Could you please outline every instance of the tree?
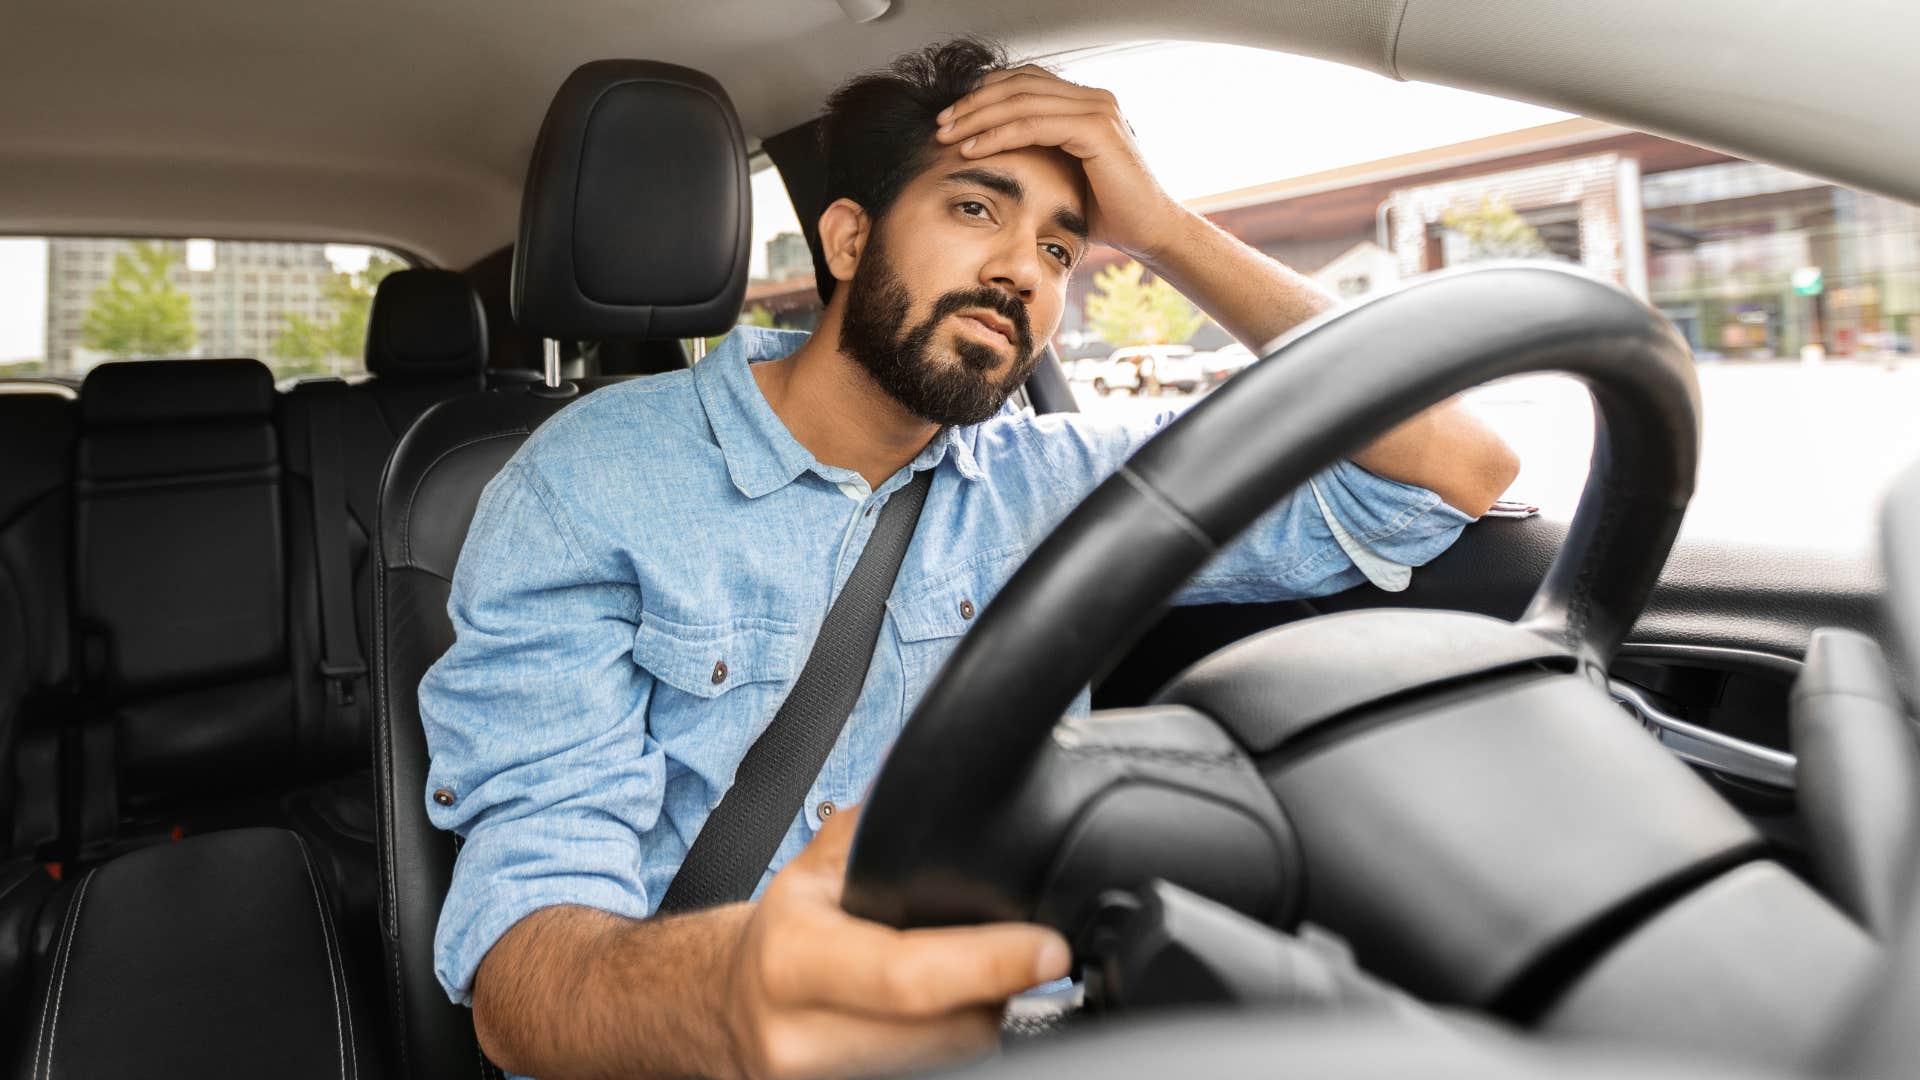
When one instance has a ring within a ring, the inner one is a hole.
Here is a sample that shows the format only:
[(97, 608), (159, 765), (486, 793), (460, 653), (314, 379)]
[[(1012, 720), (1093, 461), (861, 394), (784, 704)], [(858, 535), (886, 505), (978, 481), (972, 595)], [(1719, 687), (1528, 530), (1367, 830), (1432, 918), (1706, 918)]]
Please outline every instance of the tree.
[(1442, 214), (1442, 226), (1461, 235), (1468, 244), (1468, 261), (1519, 258), (1540, 258), (1549, 255), (1549, 249), (1536, 228), (1529, 223), (1499, 195), (1486, 195), (1477, 209), (1465, 210), (1452, 206)]
[(1095, 291), (1088, 298), (1086, 308), (1088, 328), (1100, 339), (1117, 346), (1184, 343), (1205, 323), (1205, 316), (1163, 279), (1143, 280), (1144, 267), (1135, 260), (1101, 270), (1094, 278)]
[(126, 252), (115, 254), (111, 278), (95, 292), (81, 329), (83, 344), (117, 359), (177, 355), (191, 348), (197, 337), (189, 296), (172, 282), (172, 271), (179, 258), (176, 253), (158, 242), (137, 242)]
[(329, 362), (359, 356), (364, 352), (367, 327), (373, 298), (380, 281), (406, 264), (385, 254), (374, 253), (365, 269), (355, 273), (335, 272), (322, 288), (332, 308), (331, 317), (318, 321), (296, 313), (285, 316), (285, 325), (270, 347), (274, 357), (283, 362), (274, 364), (278, 376), (328, 373)]

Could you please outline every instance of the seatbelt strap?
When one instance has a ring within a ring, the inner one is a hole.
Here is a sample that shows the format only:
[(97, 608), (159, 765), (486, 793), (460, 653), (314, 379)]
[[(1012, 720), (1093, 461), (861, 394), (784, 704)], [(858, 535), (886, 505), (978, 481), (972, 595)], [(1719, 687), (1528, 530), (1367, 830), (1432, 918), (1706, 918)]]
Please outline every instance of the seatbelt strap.
[(917, 525), (934, 470), (922, 471), (888, 500), (850, 576), (830, 610), (797, 679), (770, 725), (748, 750), (735, 773), (734, 781), (699, 832), (659, 906), (660, 913), (689, 911), (747, 899), (761, 879), (831, 751), (863, 688), (878, 640), (886, 603)]
[(367, 669), (358, 644), (352, 596), (346, 525), (347, 512), (340, 431), (339, 388), (330, 387), (314, 396), (308, 434), (310, 487), (323, 653), (318, 672), (326, 679), (329, 709), (342, 712), (356, 706), (356, 690)]

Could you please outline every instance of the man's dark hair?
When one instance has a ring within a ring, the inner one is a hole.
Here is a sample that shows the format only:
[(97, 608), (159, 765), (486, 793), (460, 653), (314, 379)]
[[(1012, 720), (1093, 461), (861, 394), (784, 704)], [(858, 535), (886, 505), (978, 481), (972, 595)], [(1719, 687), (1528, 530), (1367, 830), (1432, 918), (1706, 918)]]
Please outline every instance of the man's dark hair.
[[(857, 77), (841, 86), (828, 98), (818, 132), (825, 164), (826, 186), (821, 208), (842, 197), (854, 201), (877, 223), (908, 182), (927, 168), (940, 149), (934, 140), (936, 114), (978, 86), (985, 75), (1011, 66), (1003, 48), (994, 42), (967, 36), (903, 54), (884, 69)], [(823, 302), (830, 298), (835, 282), (824, 273), (819, 284)]]

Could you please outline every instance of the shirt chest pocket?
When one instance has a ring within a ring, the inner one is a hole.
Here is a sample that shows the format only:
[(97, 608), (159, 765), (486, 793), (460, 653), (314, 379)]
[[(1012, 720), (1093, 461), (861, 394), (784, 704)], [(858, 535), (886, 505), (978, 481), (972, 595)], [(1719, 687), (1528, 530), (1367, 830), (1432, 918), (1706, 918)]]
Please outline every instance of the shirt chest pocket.
[(697, 623), (678, 621), (644, 610), (633, 640), (632, 659), (657, 681), (648, 724), (656, 739), (671, 740), (680, 729), (712, 724), (718, 710), (739, 721), (721, 726), (757, 733), (777, 708), (777, 702), (799, 671), (800, 628), (786, 621), (756, 617)]
[(910, 712), (964, 634), (979, 620), (980, 612), (1024, 561), (1025, 548), (1015, 545), (981, 552), (956, 565), (896, 590), (887, 603), (900, 646), (907, 707)]

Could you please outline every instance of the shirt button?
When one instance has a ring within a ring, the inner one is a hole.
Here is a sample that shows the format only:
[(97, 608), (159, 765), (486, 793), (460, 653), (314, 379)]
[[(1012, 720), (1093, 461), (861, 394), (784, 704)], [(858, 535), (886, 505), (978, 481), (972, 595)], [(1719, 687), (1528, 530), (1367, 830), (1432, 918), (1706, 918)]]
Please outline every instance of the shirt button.
[(440, 806), (447, 807), (452, 806), (456, 799), (454, 792), (446, 788), (438, 788), (432, 795), (433, 801)]
[(823, 822), (834, 814), (837, 809), (834, 803), (830, 800), (826, 800), (821, 802), (816, 809), (817, 815)]
[(975, 608), (971, 600), (963, 599), (959, 606), (959, 613), (963, 619), (970, 619), (974, 617), (975, 612)]
[(724, 660), (716, 662), (712, 672), (711, 681), (715, 684), (720, 684), (726, 680), (728, 673), (728, 667)]

